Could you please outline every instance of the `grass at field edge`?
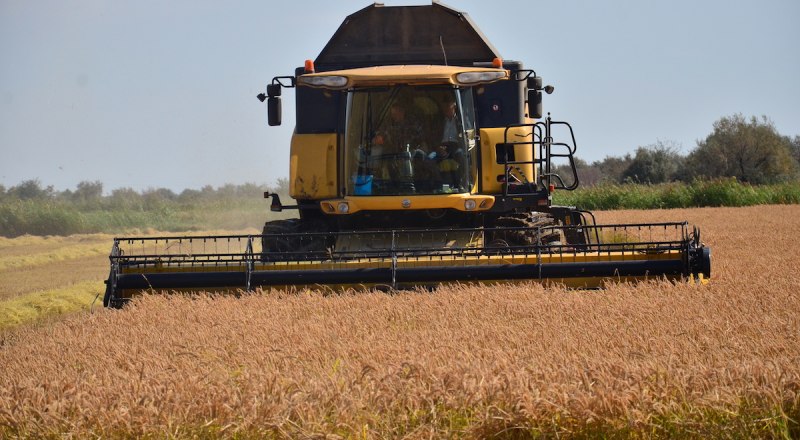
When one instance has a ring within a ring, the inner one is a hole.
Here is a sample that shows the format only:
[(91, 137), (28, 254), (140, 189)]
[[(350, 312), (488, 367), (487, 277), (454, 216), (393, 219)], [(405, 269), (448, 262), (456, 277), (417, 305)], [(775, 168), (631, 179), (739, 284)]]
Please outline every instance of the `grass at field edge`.
[(0, 330), (11, 328), (19, 325), (38, 321), (45, 318), (83, 310), (88, 310), (91, 306), (96, 297), (102, 307), (102, 298), (97, 296), (102, 294), (102, 280), (91, 280), (73, 284), (67, 287), (30, 293), (4, 301), (0, 301)]

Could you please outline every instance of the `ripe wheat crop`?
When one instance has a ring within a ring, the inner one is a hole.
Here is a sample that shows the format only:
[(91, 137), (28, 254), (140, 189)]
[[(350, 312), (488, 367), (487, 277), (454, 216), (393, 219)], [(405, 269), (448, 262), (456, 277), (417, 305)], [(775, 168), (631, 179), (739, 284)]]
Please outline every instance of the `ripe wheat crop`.
[(338, 436), (349, 438), (525, 438), (537, 435), (579, 437), (798, 437), (800, 410), (800, 257), (796, 236), (800, 228), (800, 206), (649, 211), (603, 212), (598, 218), (605, 223), (686, 220), (703, 227), (703, 238), (713, 249), (711, 284), (674, 284), (658, 280), (638, 285), (615, 285), (600, 291), (576, 291), (533, 284), (494, 286), (447, 286), (431, 292), (325, 294), (317, 291), (265, 291), (236, 298), (199, 295), (144, 296), (123, 309), (76, 314), (46, 325), (24, 326), (3, 334), (0, 343), (0, 437), (52, 437), (73, 436), (283, 438)]

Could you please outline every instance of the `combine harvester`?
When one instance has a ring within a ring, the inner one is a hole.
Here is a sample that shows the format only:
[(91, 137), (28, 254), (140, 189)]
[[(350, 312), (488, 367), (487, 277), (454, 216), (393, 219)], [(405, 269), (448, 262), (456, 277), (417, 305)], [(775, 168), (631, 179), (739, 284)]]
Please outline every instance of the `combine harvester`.
[[(542, 116), (542, 92), (553, 93), (537, 74), (516, 61), (504, 61), (467, 15), (435, 2), (424, 6), (387, 7), (377, 3), (348, 16), (314, 62), (309, 60), (291, 76), (276, 76), (259, 99), (267, 102), (269, 126), (281, 125), (281, 89), (296, 88), (296, 127), (291, 141), (290, 194), (297, 204), (285, 206), (277, 194), (270, 194), (272, 211), (297, 210), (297, 219), (267, 221), (262, 235), (117, 238), (114, 242), (104, 304), (119, 307), (142, 290), (252, 290), (259, 287), (366, 288), (398, 289), (447, 283), (492, 283), (534, 280), (582, 288), (602, 287), (603, 283), (646, 279), (701, 280), (710, 277), (710, 253), (687, 223), (596, 225), (592, 213), (573, 207), (551, 205), (554, 190), (574, 190), (579, 184), (574, 162), (575, 138), (570, 124)], [(555, 170), (559, 162), (569, 175), (561, 176)]]

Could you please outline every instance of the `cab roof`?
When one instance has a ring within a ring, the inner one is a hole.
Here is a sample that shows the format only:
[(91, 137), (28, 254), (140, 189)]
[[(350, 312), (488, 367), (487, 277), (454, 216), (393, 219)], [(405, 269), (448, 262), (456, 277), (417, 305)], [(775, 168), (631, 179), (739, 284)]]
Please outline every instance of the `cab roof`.
[(430, 5), (385, 7), (382, 3), (375, 3), (352, 14), (346, 18), (315, 60), (318, 71), (385, 65), (440, 64), (471, 66), (477, 63), (491, 62), (495, 58), (503, 58), (466, 13), (433, 1)]

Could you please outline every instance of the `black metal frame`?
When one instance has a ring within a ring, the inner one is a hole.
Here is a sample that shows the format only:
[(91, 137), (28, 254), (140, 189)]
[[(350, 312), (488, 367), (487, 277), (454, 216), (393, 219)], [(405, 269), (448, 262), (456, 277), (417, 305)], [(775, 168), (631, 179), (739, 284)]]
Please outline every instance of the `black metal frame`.
[[(192, 236), (132, 238), (116, 238), (109, 258), (112, 263), (103, 304), (118, 307), (128, 300), (122, 296), (122, 290), (221, 288), (251, 290), (259, 286), (325, 284), (380, 284), (395, 288), (407, 285), (423, 285), (454, 281), (508, 280), (589, 277), (609, 278), (635, 276), (710, 276), (710, 251), (697, 241), (699, 232), (689, 233), (687, 222), (678, 223), (549, 226), (538, 228), (435, 229), (283, 234), (300, 238), (333, 241), (345, 235), (379, 238), (392, 244), (387, 248), (344, 252), (327, 249), (315, 251), (260, 252), (254, 248), (254, 243), (261, 243), (264, 235)], [(527, 229), (537, 236), (536, 244), (496, 248), (491, 246), (425, 247), (405, 244), (427, 241), (414, 239), (412, 235), (513, 232)], [(540, 243), (539, 238), (554, 232), (568, 234), (579, 227), (587, 237), (597, 237), (583, 244)], [(598, 241), (605, 231), (626, 236), (664, 234), (664, 239), (639, 239), (614, 243), (602, 243)], [(483, 258), (508, 257), (508, 263), (473, 264), (468, 261)], [(679, 252), (682, 258), (663, 260), (649, 256), (667, 252)], [(596, 256), (598, 261), (580, 262), (552, 262), (582, 256)], [(377, 262), (380, 267), (347, 267), (350, 262)], [(426, 267), (402, 267), (397, 261), (427, 262)], [(639, 257), (624, 261), (610, 259), (613, 252)], [(510, 262), (514, 257), (527, 257), (522, 264)], [(322, 269), (308, 269), (307, 264), (319, 264)], [(544, 261), (543, 256), (561, 257)]]

